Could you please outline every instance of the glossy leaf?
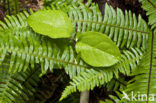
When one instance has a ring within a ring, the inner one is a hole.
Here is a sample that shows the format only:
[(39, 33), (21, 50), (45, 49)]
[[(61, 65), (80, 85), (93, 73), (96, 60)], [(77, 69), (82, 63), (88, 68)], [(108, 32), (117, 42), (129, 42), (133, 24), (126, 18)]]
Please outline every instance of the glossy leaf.
[(43, 35), (50, 36), (48, 37), (55, 38), (67, 38), (71, 36), (73, 29), (72, 24), (70, 20), (67, 15), (63, 12), (59, 10), (42, 10), (44, 11), (39, 11), (33, 14), (29, 17), (27, 21), (28, 21), (28, 24), (32, 27), (34, 31)]
[(121, 56), (119, 49), (111, 39), (105, 35), (101, 33), (95, 32), (86, 32), (84, 33), (80, 35), (79, 35), (77, 44), (76, 45), (76, 51), (79, 55), (80, 53), (81, 58), (87, 63), (92, 66), (99, 67), (106, 67), (111, 66), (118, 62), (120, 60)]

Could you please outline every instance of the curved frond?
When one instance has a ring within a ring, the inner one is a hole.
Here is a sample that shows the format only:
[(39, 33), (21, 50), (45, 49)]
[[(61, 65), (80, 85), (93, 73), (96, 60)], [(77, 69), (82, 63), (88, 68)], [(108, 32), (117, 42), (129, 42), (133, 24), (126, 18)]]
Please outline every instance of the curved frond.
[(79, 75), (81, 76), (75, 76), (70, 83), (70, 85), (66, 87), (62, 95), (61, 100), (65, 98), (70, 94), (77, 91), (77, 88), (80, 91), (90, 90), (94, 89), (94, 87), (102, 85), (105, 83), (109, 82), (113, 77), (114, 74), (118, 79), (118, 73), (121, 72), (121, 73), (129, 75), (131, 71), (131, 69), (135, 69), (138, 63), (139, 59), (143, 58), (142, 57), (142, 52), (140, 50), (136, 49), (132, 49), (132, 51), (124, 51), (122, 57), (122, 61), (114, 66), (109, 68), (94, 68), (88, 69), (84, 72)]
[(144, 9), (148, 12), (146, 13), (149, 17), (149, 24), (152, 25), (152, 29), (156, 28), (156, 1), (154, 0), (139, 0), (142, 4), (143, 9)]
[[(131, 80), (130, 81), (128, 87), (126, 91), (129, 93), (129, 92), (134, 91), (135, 93), (139, 92), (141, 94), (145, 94), (146, 96), (146, 98), (144, 98), (144, 101), (146, 101), (146, 103), (148, 103), (152, 100), (150, 99), (152, 98), (156, 99), (155, 96), (154, 95), (156, 95), (156, 88), (155, 86), (156, 80), (155, 76), (156, 72), (156, 30), (154, 31), (153, 31), (151, 35), (148, 43), (148, 47), (147, 52), (142, 59), (138, 68), (136, 72), (135, 70), (135, 74), (136, 76)], [(155, 97), (151, 97), (152, 95)]]

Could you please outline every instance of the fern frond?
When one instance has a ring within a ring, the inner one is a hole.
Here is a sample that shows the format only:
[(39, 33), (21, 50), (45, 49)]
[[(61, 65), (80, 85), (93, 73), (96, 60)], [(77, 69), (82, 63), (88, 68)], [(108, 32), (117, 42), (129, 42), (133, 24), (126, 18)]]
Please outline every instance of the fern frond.
[(54, 1), (48, 0), (44, 0), (46, 4), (60, 5), (64, 4), (69, 5), (75, 4), (76, 5), (82, 5), (80, 4), (85, 3), (86, 6), (90, 6), (92, 2), (92, 0), (88, 0), (87, 2), (84, 0), (52, 0)]
[[(22, 12), (24, 13), (20, 13), (15, 16), (14, 15), (10, 16), (6, 16), (8, 17), (4, 18), (4, 22), (0, 21), (0, 29), (5, 30), (3, 31), (8, 31), (13, 33), (16, 32), (14, 33), (18, 32), (17, 33), (21, 30), (21, 31), (24, 30), (25, 30), (25, 29), (28, 25), (26, 20), (27, 18), (30, 14), (28, 12), (24, 11)], [(31, 9), (31, 13), (34, 13), (32, 11)]]
[[(83, 6), (85, 5), (75, 6), (77, 5), (64, 6), (64, 8), (63, 10), (68, 13), (69, 17), (72, 21), (73, 23), (74, 33), (80, 32), (93, 31), (101, 32), (108, 35), (120, 48), (124, 48), (125, 47), (127, 48), (136, 47), (145, 49), (146, 47), (146, 43), (148, 39), (148, 34), (149, 36), (150, 31), (147, 24), (146, 23), (142, 18), (139, 14), (139, 16), (137, 19), (136, 15), (131, 13), (131, 11), (127, 12), (127, 11), (124, 12), (120, 9), (118, 7), (116, 12), (113, 8), (114, 7), (108, 6), (110, 5), (105, 4), (105, 13), (103, 18), (101, 12), (99, 9), (98, 5), (94, 4), (91, 5), (93, 6), (87, 7)], [(51, 8), (48, 9), (58, 9), (63, 8), (62, 6), (54, 5), (53, 4)]]
[[(1, 22), (0, 21), (1, 27), (1, 31), (0, 35), (2, 36), (1, 41), (2, 41), (0, 49), (0, 53), (2, 54), (0, 61), (1, 63), (4, 60), (7, 53), (12, 53), (11, 57), (10, 68), (9, 70), (13, 72), (17, 72), (24, 71), (28, 68), (29, 64), (31, 64), (31, 67), (34, 68), (34, 64), (37, 63), (41, 63), (42, 73), (44, 74), (50, 68), (51, 72), (53, 69), (53, 67), (61, 68), (65, 67), (65, 71), (72, 77), (75, 75), (80, 73), (80, 72), (86, 70), (81, 68), (86, 68), (82, 60), (81, 60), (78, 65), (75, 58), (75, 55), (71, 47), (63, 51), (59, 51), (61, 49), (57, 49), (59, 48), (63, 46), (63, 45), (56, 46), (54, 45), (60, 43), (58, 42), (56, 43), (53, 42), (51, 46), (51, 38), (47, 44), (47, 40), (42, 40), (42, 36), (33, 32), (28, 26), (26, 19), (29, 15), (27, 12), (25, 12), (17, 15), (17, 17), (13, 16), (9, 16), (6, 18), (5, 19), (5, 23)], [(6, 45), (6, 40), (9, 43), (7, 44)], [(62, 64), (65, 64), (63, 67)], [(58, 66), (54, 66), (54, 64), (56, 65)], [(66, 44), (68, 43), (63, 42)], [(5, 33), (5, 37), (4, 35)], [(7, 36), (8, 34), (8, 38)], [(64, 51), (64, 55), (63, 53)]]
[[(117, 13), (110, 5), (109, 7), (106, 3), (105, 10), (105, 15), (103, 19), (102, 14), (99, 9), (98, 6), (93, 4), (93, 5), (89, 7), (85, 7), (84, 5), (77, 6), (75, 5), (71, 6), (61, 5), (62, 6), (56, 5), (51, 5), (53, 6), (49, 9), (60, 9), (67, 12), (71, 20), (73, 21), (74, 33), (79, 32), (92, 31), (96, 31), (104, 33), (108, 35), (120, 48), (124, 48), (125, 47), (127, 48), (136, 47), (145, 49), (146, 47), (146, 42), (148, 39), (149, 30), (147, 25), (145, 21), (139, 15), (138, 22), (135, 14), (132, 15), (131, 11), (127, 12), (126, 10), (125, 13), (125, 17), (121, 9), (117, 9)], [(24, 26), (25, 27), (27, 27), (26, 18), (29, 14), (25, 12), (24, 15), (21, 15), (24, 19), (21, 20), (18, 15), (18, 18), (13, 17), (9, 17), (6, 19), (5, 17), (5, 20), (6, 24), (2, 23), (0, 23), (5, 29), (9, 27), (11, 30), (11, 28), (14, 29), (15, 32), (17, 30), (13, 27), (17, 27), (18, 30), (18, 28), (23, 27), (21, 30), (24, 30)], [(19, 25), (20, 23), (24, 23), (22, 22), (26, 23), (23, 25)], [(18, 22), (18, 21), (19, 20), (18, 19), (22, 21)], [(17, 19), (17, 20), (13, 20), (16, 19)]]
[[(104, 33), (108, 35), (120, 48), (124, 48), (125, 47), (127, 48), (136, 47), (145, 49), (146, 47), (146, 43), (148, 39), (148, 36), (149, 32), (150, 32), (146, 23), (141, 17), (140, 14), (138, 20), (137, 20), (136, 16), (129, 11), (130, 12), (125, 11), (125, 17), (121, 9), (117, 9), (117, 13), (110, 5), (109, 7), (106, 3), (105, 10), (105, 15), (103, 19), (102, 14), (99, 9), (97, 5), (93, 4), (93, 5), (89, 7), (85, 7), (84, 5), (77, 6), (75, 5), (71, 6), (61, 5), (52, 5), (50, 9), (60, 9), (67, 12), (71, 20), (73, 21), (74, 33), (79, 32), (92, 31), (96, 31)], [(15, 31), (19, 29), (22, 30), (27, 27), (27, 25), (26, 18), (30, 15), (26, 12), (23, 13), (25, 14), (19, 14), (18, 13), (17, 18), (13, 16), (11, 17), (8, 16), (5, 20), (6, 23), (0, 22), (0, 24), (4, 29), (8, 29), (9, 28), (14, 30)]]
[(132, 51), (123, 51), (122, 60), (121, 62), (114, 66), (109, 68), (94, 68), (88, 69), (84, 72), (79, 75), (81, 76), (77, 76), (73, 78), (72, 82), (70, 82), (70, 85), (66, 87), (62, 95), (61, 100), (68, 96), (70, 94), (74, 92), (76, 92), (77, 88), (79, 91), (83, 91), (91, 89), (91, 91), (94, 87), (102, 85), (105, 83), (109, 82), (113, 77), (114, 74), (118, 79), (118, 73), (121, 72), (121, 73), (129, 75), (132, 69), (136, 68), (138, 62), (142, 57), (142, 52), (140, 50), (136, 49), (132, 49)]
[[(145, 99), (143, 100), (147, 102), (145, 103), (149, 103), (150, 101), (150, 99), (149, 99), (151, 95), (155, 95), (156, 95), (155, 81), (156, 81), (155, 75), (156, 73), (156, 30), (154, 31), (153, 31), (150, 37), (148, 44), (147, 52), (142, 59), (138, 68), (136, 72), (135, 70), (135, 75), (136, 75), (132, 80), (131, 79), (127, 88), (127, 93), (131, 92), (132, 91), (136, 93), (139, 92), (140, 94), (144, 94), (147, 96), (147, 100)], [(155, 96), (154, 97), (154, 99), (156, 99)]]
[[(122, 101), (118, 98), (116, 96), (110, 95), (109, 96), (113, 101), (107, 99), (106, 99), (104, 103), (113, 103), (114, 100), (115, 103), (123, 103), (123, 101)], [(126, 102), (124, 101), (124, 103), (128, 103)]]
[(77, 93), (70, 95), (70, 96), (62, 101), (56, 102), (59, 103), (79, 103), (80, 102), (80, 98), (79, 100), (80, 96), (79, 93)]
[(153, 26), (151, 27), (152, 29), (156, 28), (156, 1), (154, 0), (139, 0), (142, 4), (143, 9), (144, 9), (148, 12), (146, 13), (149, 17), (149, 24)]
[(36, 91), (35, 87), (37, 87), (39, 80), (38, 75), (39, 77), (40, 71), (41, 70), (33, 69), (35, 70), (29, 69), (25, 72), (22, 72), (13, 74), (9, 74), (8, 71), (9, 66), (8, 62), (3, 62), (3, 63), (0, 67), (0, 103), (27, 103), (27, 102)]
[(87, 65), (81, 60), (78, 61), (75, 57), (75, 54), (72, 47), (69, 44), (68, 39), (52, 40), (54, 39), (46, 38), (41, 38), (41, 42), (39, 42), (35, 40), (30, 37), (27, 38), (29, 39), (25, 39), (25, 37), (21, 36), (18, 38), (12, 35), (6, 35), (1, 35), (1, 39), (0, 37), (1, 42), (0, 46), (1, 60), (0, 58), (1, 64), (9, 52), (10, 53), (11, 53), (10, 67), (9, 71), (14, 73), (18, 71), (18, 72), (22, 71), (26, 71), (29, 66), (30, 63), (31, 65), (31, 67), (34, 68), (35, 63), (40, 63), (41, 65), (43, 75), (50, 67), (51, 72), (55, 66), (56, 69), (57, 68), (65, 68), (66, 73), (70, 75), (70, 77), (72, 77), (84, 71), (87, 67)]

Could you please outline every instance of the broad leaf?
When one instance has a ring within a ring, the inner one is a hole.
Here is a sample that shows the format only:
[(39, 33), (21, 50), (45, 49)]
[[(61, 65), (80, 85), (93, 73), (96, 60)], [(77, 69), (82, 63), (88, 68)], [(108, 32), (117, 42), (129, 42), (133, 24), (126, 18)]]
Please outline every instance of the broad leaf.
[(27, 21), (28, 21), (28, 24), (32, 27), (35, 32), (48, 36), (52, 38), (67, 38), (71, 36), (73, 29), (72, 24), (66, 13), (63, 12), (59, 10), (42, 10), (44, 11), (39, 11), (33, 14), (29, 17)]
[(78, 36), (78, 42), (76, 44), (76, 51), (79, 55), (80, 53), (81, 58), (87, 63), (92, 66), (99, 67), (106, 67), (111, 66), (118, 62), (120, 60), (121, 56), (119, 49), (111, 39), (105, 35), (101, 33), (95, 32), (86, 32)]

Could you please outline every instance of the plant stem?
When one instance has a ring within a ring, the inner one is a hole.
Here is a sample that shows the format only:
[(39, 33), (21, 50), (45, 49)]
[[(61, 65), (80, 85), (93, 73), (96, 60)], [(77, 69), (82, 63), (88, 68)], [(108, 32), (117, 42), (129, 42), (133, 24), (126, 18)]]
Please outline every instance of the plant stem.
[(89, 103), (89, 91), (87, 90), (88, 91), (81, 92), (80, 97), (80, 103)]

